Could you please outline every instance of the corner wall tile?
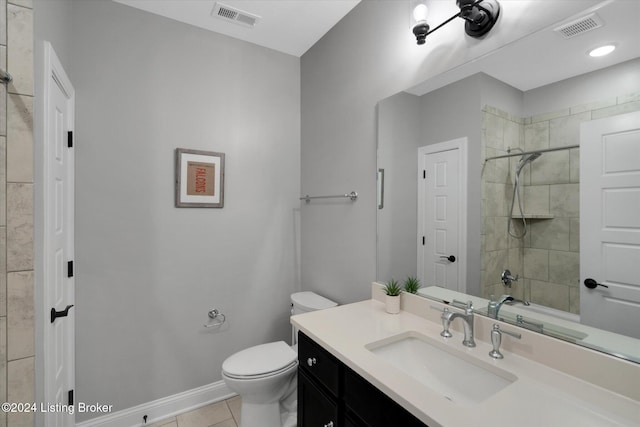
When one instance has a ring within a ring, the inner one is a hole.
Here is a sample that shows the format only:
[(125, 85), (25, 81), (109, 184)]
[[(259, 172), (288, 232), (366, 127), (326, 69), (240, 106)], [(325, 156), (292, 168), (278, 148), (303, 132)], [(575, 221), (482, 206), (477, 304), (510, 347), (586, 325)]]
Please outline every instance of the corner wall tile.
[(570, 225), (569, 250), (573, 252), (580, 252), (580, 222), (579, 218), (570, 218)]
[[(7, 394), (7, 400), (10, 402), (31, 402), (35, 401), (35, 393), (34, 386), (35, 382), (34, 363), (34, 357), (27, 358), (9, 362), (7, 366), (8, 389)], [(31, 412), (27, 413), (8, 413), (8, 425), (12, 427), (34, 427), (34, 414)]]
[(32, 356), (35, 354), (34, 345), (34, 288), (33, 271), (26, 272), (17, 272), (8, 274), (7, 285), (7, 298), (8, 302), (7, 317), (7, 355), (9, 361)]
[(640, 101), (640, 92), (636, 92), (628, 94), (618, 96), (617, 101), (618, 104), (622, 104), (630, 102)]
[(549, 251), (549, 281), (556, 283), (575, 287), (579, 287), (579, 264), (580, 258), (579, 253), (574, 252), (554, 251)]
[[(6, 336), (7, 321), (6, 317), (0, 317), (0, 402), (7, 402), (7, 392), (6, 388), (7, 380), (7, 351)], [(0, 425), (2, 425), (2, 421), (0, 419)]]
[(27, 95), (34, 95), (33, 50), (33, 10), (27, 7), (18, 6), (10, 3), (7, 7), (7, 64), (9, 73), (13, 76), (13, 80), (8, 88), (9, 92)]
[(630, 112), (640, 111), (640, 101), (636, 101), (622, 104), (611, 107), (595, 110), (592, 113), (592, 118), (593, 120), (617, 115)]
[[(0, 316), (6, 316), (6, 312), (7, 306), (6, 307), (7, 297), (7, 279), (6, 256), (0, 256)], [(6, 254), (6, 227), (0, 227), (0, 254)]]
[(531, 221), (531, 237), (531, 247), (538, 249), (548, 249), (565, 251), (569, 251), (570, 225), (570, 218), (555, 218), (550, 220), (541, 220)]
[(524, 250), (524, 277), (531, 279), (542, 281), (547, 281), (549, 276), (549, 250), (526, 248)]
[(569, 311), (569, 293), (570, 287), (563, 285), (540, 281), (531, 280), (531, 302), (553, 308), (565, 311)]
[(559, 111), (545, 113), (538, 115), (532, 116), (531, 121), (532, 119), (532, 123), (542, 122), (570, 115), (570, 110), (571, 109), (567, 108), (566, 109), (558, 110)]
[(13, 182), (32, 183), (34, 178), (33, 163), (33, 98), (14, 94), (9, 94), (7, 102), (7, 182)]
[(521, 193), (523, 200), (524, 212), (528, 214), (549, 214), (549, 185), (534, 185), (532, 186), (525, 186), (521, 188)]
[(549, 122), (547, 121), (535, 123), (529, 125), (525, 125), (524, 130), (524, 135), (525, 151), (531, 151), (549, 148)]
[(7, 41), (6, 33), (7, 15), (6, 16), (7, 9), (7, 0), (0, 0), (0, 45), (5, 45), (6, 47)]
[(550, 120), (550, 148), (569, 146), (570, 145), (578, 145), (580, 142), (580, 126), (582, 122), (589, 121), (591, 118), (591, 112), (589, 111), (583, 113)]
[(580, 313), (580, 288), (571, 287), (569, 290), (569, 310), (571, 313), (578, 314)]
[(569, 150), (563, 150), (559, 151), (543, 153), (541, 157), (531, 163), (531, 185), (542, 184), (548, 184), (569, 183), (570, 179), (569, 154)]
[(610, 98), (610, 99), (587, 103), (578, 105), (570, 108), (572, 114), (578, 114), (588, 112), (592, 110), (609, 107), (617, 104), (617, 98)]
[(564, 184), (550, 185), (550, 212), (557, 217), (565, 217), (575, 218), (579, 217), (580, 211), (579, 213), (580, 203), (579, 184), (575, 183), (576, 184)]
[(6, 138), (0, 135), (0, 226), (6, 226), (6, 160)]
[(7, 188), (7, 271), (16, 271), (33, 270), (33, 234), (34, 230), (33, 213), (33, 184), (8, 183)]
[(570, 180), (571, 183), (578, 183), (580, 180), (580, 156), (579, 149), (570, 149), (569, 152), (569, 158)]

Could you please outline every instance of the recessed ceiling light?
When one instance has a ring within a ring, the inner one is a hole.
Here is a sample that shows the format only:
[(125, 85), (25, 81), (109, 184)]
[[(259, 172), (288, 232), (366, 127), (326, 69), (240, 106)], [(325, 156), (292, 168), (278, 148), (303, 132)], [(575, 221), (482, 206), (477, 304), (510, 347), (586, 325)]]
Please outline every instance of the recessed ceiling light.
[(594, 57), (599, 57), (604, 56), (614, 51), (616, 47), (615, 44), (608, 44), (592, 49), (588, 52), (589, 56)]

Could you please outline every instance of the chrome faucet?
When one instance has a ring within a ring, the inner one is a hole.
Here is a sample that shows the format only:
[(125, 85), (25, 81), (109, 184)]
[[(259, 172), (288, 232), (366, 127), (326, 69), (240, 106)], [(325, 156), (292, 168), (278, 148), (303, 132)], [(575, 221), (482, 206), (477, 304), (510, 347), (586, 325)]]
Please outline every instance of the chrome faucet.
[(452, 337), (452, 335), (449, 331), (450, 322), (457, 318), (461, 318), (463, 322), (464, 336), (463, 345), (467, 347), (475, 347), (476, 345), (474, 339), (474, 315), (472, 301), (468, 301), (464, 313), (449, 311), (446, 307), (442, 313), (441, 318), (443, 326), (443, 330), (440, 335), (446, 338)]
[(503, 295), (499, 301), (495, 301), (492, 294), (488, 307), (487, 311), (488, 316), (493, 318), (498, 319), (499, 312), (503, 304), (507, 303), (509, 305), (517, 303), (521, 303), (526, 306), (530, 305), (529, 301), (517, 299), (509, 295)]

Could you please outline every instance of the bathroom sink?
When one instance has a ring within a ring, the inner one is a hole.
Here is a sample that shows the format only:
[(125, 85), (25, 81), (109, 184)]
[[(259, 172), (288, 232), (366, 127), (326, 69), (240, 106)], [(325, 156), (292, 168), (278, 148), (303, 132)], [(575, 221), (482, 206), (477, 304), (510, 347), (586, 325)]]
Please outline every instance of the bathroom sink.
[(461, 351), (457, 351), (442, 343), (414, 331), (410, 331), (368, 344), (365, 347), (374, 354), (408, 374), (427, 388), (441, 395), (454, 403), (465, 406), (475, 405), (485, 400), (517, 380), (516, 376), (508, 372), (470, 356)]

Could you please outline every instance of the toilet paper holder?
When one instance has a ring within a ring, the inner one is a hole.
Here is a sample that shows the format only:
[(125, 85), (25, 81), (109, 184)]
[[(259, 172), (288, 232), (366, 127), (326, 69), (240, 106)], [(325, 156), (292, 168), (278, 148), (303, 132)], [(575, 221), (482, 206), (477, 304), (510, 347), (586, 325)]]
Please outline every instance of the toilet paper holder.
[(218, 309), (213, 309), (208, 312), (208, 317), (214, 322), (202, 325), (206, 328), (220, 326), (225, 323), (226, 319), (226, 317), (224, 314), (220, 313)]

